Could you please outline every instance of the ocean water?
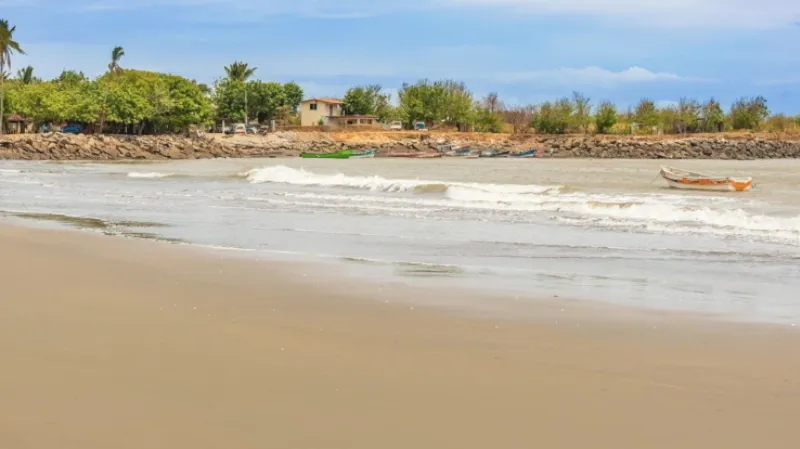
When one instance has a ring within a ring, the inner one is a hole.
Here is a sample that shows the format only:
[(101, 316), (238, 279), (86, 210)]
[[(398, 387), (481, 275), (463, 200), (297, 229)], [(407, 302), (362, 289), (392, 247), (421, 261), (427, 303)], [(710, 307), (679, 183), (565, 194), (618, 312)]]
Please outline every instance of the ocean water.
[(464, 159), (420, 160), (382, 159), (343, 160), (243, 159), (138, 163), (0, 162), (0, 209), (8, 219), (28, 219), (65, 224), (101, 232), (238, 250), (254, 257), (322, 261), (349, 276), (366, 281), (377, 279), (424, 285), (454, 286), (513, 294), (528, 300), (556, 296), (647, 308), (695, 312), (742, 320), (800, 324), (800, 161), (673, 161), (677, 167), (735, 176), (754, 176), (757, 188), (748, 193), (710, 193), (669, 190), (658, 177), (659, 161)]

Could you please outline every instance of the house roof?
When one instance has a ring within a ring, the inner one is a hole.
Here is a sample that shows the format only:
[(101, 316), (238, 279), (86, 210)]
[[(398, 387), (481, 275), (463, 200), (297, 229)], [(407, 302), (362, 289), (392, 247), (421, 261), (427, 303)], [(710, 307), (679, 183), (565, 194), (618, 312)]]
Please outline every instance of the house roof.
[(7, 117), (7, 122), (27, 122), (31, 121), (31, 120), (21, 116), (17, 114), (13, 114)]
[(316, 102), (332, 104), (344, 104), (341, 100), (333, 98), (312, 98), (310, 99), (304, 100), (303, 103), (312, 102)]

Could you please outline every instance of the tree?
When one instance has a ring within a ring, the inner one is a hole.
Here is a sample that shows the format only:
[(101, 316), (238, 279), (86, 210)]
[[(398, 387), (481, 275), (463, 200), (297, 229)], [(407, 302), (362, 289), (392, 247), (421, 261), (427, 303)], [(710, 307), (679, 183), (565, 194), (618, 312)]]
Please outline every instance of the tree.
[[(248, 63), (240, 62), (237, 61), (228, 66), (224, 67), (228, 79), (232, 81), (244, 84), (252, 77), (258, 68), (254, 67), (250, 68)], [(244, 123), (248, 125), (248, 90), (245, 85), (244, 91)]]
[(736, 130), (748, 129), (751, 130), (757, 130), (769, 115), (769, 110), (767, 106), (767, 100), (763, 97), (759, 96), (751, 98), (741, 98), (735, 101), (731, 108), (730, 117), (732, 128)]
[(524, 134), (530, 131), (533, 119), (534, 107), (530, 106), (517, 106), (503, 111), (503, 118), (505, 122), (509, 123), (512, 127), (514, 134)]
[(634, 117), (638, 125), (644, 128), (649, 132), (653, 127), (657, 127), (660, 121), (658, 109), (652, 100), (646, 98), (641, 100), (635, 108)]
[(17, 79), (23, 84), (30, 84), (42, 81), (34, 76), (34, 69), (31, 65), (17, 71)]
[(493, 112), (490, 105), (490, 107), (486, 107), (486, 103), (482, 104), (476, 105), (476, 110), (475, 131), (482, 132), (499, 133), (503, 131), (504, 126), (503, 117), (499, 112)]
[(596, 128), (598, 133), (603, 134), (607, 134), (614, 126), (617, 122), (618, 119), (616, 106), (610, 101), (605, 101), (600, 104), (594, 118)]
[(572, 103), (574, 108), (574, 112), (572, 116), (572, 126), (583, 133), (587, 133), (591, 122), (591, 106), (590, 99), (581, 93), (577, 91), (573, 93)]
[(250, 93), (250, 98), (251, 110), (256, 114), (258, 121), (262, 123), (270, 120), (277, 119), (280, 114), (280, 109), (286, 105), (286, 98), (284, 86), (276, 82), (272, 82), (252, 81), (247, 84), (247, 89)]
[(64, 70), (55, 81), (60, 82), (58, 83), (69, 85), (73, 85), (89, 81), (83, 72), (78, 72), (71, 70)]
[(365, 86), (354, 87), (348, 90), (343, 99), (345, 113), (351, 115), (377, 115), (381, 121), (385, 119), (388, 111), (390, 98), (388, 94), (383, 94), (381, 85), (369, 85)]
[(491, 92), (483, 99), (482, 106), (485, 109), (491, 114), (500, 113), (504, 108), (503, 102), (499, 100), (499, 95), (495, 92)]
[(712, 97), (708, 102), (704, 104), (701, 108), (699, 123), (699, 129), (703, 132), (721, 132), (724, 130), (725, 120), (725, 115), (719, 102)]
[[(5, 73), (6, 68), (11, 68), (11, 58), (12, 54), (17, 53), (24, 55), (25, 53), (18, 42), (13, 39), (13, 35), (16, 30), (16, 26), (10, 26), (8, 21), (4, 19), (0, 19), (0, 73)], [(0, 78), (0, 136), (4, 133), (5, 87), (7, 75)]]
[(573, 103), (567, 98), (562, 98), (553, 103), (551, 102), (546, 102), (540, 105), (534, 113), (533, 117), (532, 126), (536, 129), (537, 133), (546, 134), (564, 134), (568, 132), (572, 121), (575, 108)]
[(288, 82), (283, 85), (284, 94), (285, 98), (285, 104), (293, 113), (297, 111), (299, 106), (303, 99), (304, 93), (301, 87), (297, 83), (293, 82)]
[(111, 53), (111, 59), (108, 65), (108, 74), (106, 86), (106, 93), (103, 100), (103, 103), (100, 115), (98, 131), (102, 133), (105, 126), (107, 100), (111, 82), (123, 71), (119, 63), (125, 54), (123, 47), (119, 46), (115, 46)]
[(249, 63), (239, 62), (237, 61), (224, 68), (228, 79), (244, 83), (250, 79), (254, 75), (257, 70), (257, 67), (249, 67)]

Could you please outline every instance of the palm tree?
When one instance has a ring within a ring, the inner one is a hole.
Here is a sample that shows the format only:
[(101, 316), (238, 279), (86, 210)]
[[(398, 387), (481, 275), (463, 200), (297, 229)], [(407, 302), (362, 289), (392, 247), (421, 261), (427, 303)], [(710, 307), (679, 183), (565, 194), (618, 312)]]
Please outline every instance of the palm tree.
[(33, 74), (35, 69), (31, 66), (28, 66), (24, 68), (17, 71), (17, 79), (26, 85), (31, 84), (37, 81)]
[[(108, 66), (109, 77), (115, 76), (122, 72), (122, 69), (119, 63), (121, 59), (125, 54), (123, 47), (117, 45), (112, 51), (111, 56), (111, 60)], [(103, 101), (103, 105), (99, 122), (99, 132), (102, 133), (104, 128), (106, 111), (106, 105), (110, 87), (107, 81)]]
[(19, 43), (13, 40), (13, 35), (16, 30), (16, 26), (10, 27), (7, 20), (0, 19), (0, 74), (4, 74), (0, 78), (0, 134), (3, 134), (4, 101), (5, 97), (4, 83), (7, 76), (5, 71), (6, 67), (11, 68), (11, 56), (14, 52), (24, 55), (25, 53), (20, 47)]
[(244, 83), (245, 101), (245, 112), (244, 121), (246, 127), (248, 124), (248, 98), (246, 81), (253, 76), (257, 69), (257, 67), (250, 68), (248, 63), (237, 61), (228, 66), (224, 67), (227, 76), (230, 80)]

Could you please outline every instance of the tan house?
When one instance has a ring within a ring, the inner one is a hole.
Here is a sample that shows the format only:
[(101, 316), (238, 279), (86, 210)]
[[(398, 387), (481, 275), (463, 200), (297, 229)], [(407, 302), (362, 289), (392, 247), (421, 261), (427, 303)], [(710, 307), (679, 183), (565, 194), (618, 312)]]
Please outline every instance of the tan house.
[(343, 116), (344, 115), (343, 102), (340, 100), (332, 98), (312, 98), (301, 102), (300, 106), (301, 126), (305, 127), (322, 125), (326, 126), (330, 124), (330, 119)]
[(343, 115), (345, 116), (330, 117), (328, 123), (333, 128), (346, 128), (351, 127), (378, 126), (378, 116), (372, 115)]

